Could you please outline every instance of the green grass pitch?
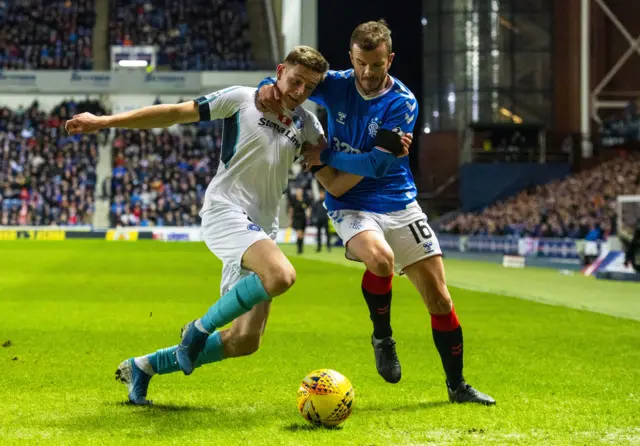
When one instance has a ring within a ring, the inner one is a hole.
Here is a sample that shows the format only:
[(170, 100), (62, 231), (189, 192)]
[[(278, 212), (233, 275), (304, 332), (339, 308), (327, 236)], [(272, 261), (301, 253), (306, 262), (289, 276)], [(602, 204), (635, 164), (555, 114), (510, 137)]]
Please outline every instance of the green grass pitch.
[[(419, 297), (405, 278), (395, 278), (392, 319), (404, 375), (400, 384), (388, 385), (377, 375), (369, 339), (371, 326), (360, 290), (361, 266), (341, 260), (342, 253), (291, 255), (299, 279), (291, 291), (275, 300), (261, 349), (253, 356), (225, 361), (202, 368), (189, 377), (178, 374), (153, 378), (149, 392), (156, 405), (147, 409), (126, 405), (126, 387), (113, 379), (119, 361), (179, 342), (180, 326), (203, 313), (219, 294), (220, 264), (204, 245), (149, 242), (111, 243), (100, 241), (37, 242), (0, 242), (0, 343), (11, 344), (0, 348), (0, 444), (183, 444), (256, 445), (545, 444), (640, 444), (640, 287), (636, 284), (605, 283), (578, 276), (570, 277), (551, 270), (510, 270), (494, 265), (444, 259), (452, 294), (465, 334), (465, 375), (469, 383), (497, 398), (496, 408), (448, 404), (443, 373), (431, 336), (429, 317)], [(296, 411), (295, 394), (302, 376), (316, 368), (334, 368), (349, 377), (357, 394), (353, 414), (339, 429), (314, 429)]]

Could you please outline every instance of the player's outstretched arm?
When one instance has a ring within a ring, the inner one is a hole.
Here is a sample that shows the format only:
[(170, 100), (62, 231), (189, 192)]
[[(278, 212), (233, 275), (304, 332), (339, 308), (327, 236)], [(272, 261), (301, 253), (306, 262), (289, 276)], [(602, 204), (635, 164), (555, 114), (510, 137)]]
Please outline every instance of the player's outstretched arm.
[(84, 113), (76, 115), (65, 124), (65, 128), (70, 135), (85, 133), (93, 133), (103, 129), (112, 128), (146, 129), (157, 128), (165, 128), (176, 124), (196, 122), (200, 120), (198, 104), (192, 100), (177, 104), (162, 104), (150, 106), (109, 116), (96, 116), (90, 113)]

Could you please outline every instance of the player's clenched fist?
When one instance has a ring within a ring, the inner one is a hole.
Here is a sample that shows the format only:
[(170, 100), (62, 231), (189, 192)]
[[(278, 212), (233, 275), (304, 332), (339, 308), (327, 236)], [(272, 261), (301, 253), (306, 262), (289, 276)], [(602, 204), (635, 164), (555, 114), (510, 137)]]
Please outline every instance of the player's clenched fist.
[(409, 153), (409, 149), (413, 139), (411, 133), (406, 133), (408, 134), (403, 134), (401, 137), (401, 143), (403, 148), (403, 152), (400, 156), (399, 154), (398, 157), (403, 157), (408, 155)]
[(99, 117), (87, 112), (75, 116), (74, 114), (73, 118), (65, 123), (65, 130), (71, 135), (83, 133), (94, 133), (104, 128), (102, 117)]
[(274, 85), (266, 85), (258, 90), (256, 103), (257, 109), (263, 112), (268, 111), (277, 114), (283, 114), (283, 109), (281, 100), (282, 96), (280, 90)]

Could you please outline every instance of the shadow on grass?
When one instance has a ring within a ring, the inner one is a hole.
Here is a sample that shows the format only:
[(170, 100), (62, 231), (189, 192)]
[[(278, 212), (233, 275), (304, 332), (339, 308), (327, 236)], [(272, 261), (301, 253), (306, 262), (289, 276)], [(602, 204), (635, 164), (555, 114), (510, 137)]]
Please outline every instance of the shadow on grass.
[[(356, 407), (352, 416), (361, 413), (384, 412), (384, 413), (395, 412), (414, 412), (420, 410), (434, 409), (450, 405), (449, 401), (423, 401), (405, 405), (393, 405)], [(317, 426), (306, 422), (297, 422), (284, 427), (283, 430), (291, 432), (318, 431), (339, 431), (343, 429), (343, 425), (332, 427)]]
[(103, 403), (99, 409), (90, 413), (72, 414), (58, 421), (47, 424), (77, 434), (106, 432), (110, 435), (117, 431), (133, 438), (143, 438), (150, 428), (157, 435), (169, 438), (182, 436), (186, 432), (196, 435), (196, 432), (209, 430), (232, 431), (252, 429), (264, 424), (264, 420), (274, 415), (266, 408), (239, 407), (178, 404), (166, 404), (158, 403), (147, 406), (138, 406), (122, 401)]
[(318, 426), (307, 423), (293, 423), (284, 427), (284, 430), (291, 432), (314, 431), (339, 431), (343, 429), (343, 426), (341, 425), (333, 427)]
[(214, 413), (218, 412), (218, 408), (207, 406), (179, 405), (173, 404), (153, 404), (145, 406), (137, 406), (127, 401), (114, 403), (114, 406), (119, 407), (126, 407), (139, 408), (141, 411), (158, 412), (162, 413), (167, 412), (194, 413), (192, 412)]
[(428, 409), (435, 409), (437, 408), (452, 405), (449, 401), (425, 401), (413, 403), (405, 405), (395, 405), (391, 404), (382, 406), (376, 405), (355, 408), (353, 413), (360, 412), (411, 412)]

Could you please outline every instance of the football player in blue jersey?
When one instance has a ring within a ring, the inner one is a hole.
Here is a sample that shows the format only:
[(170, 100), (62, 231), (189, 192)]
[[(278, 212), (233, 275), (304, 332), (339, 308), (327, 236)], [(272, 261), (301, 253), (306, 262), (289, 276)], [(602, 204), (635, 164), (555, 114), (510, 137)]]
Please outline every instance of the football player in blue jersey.
[[(373, 324), (372, 342), (378, 372), (387, 382), (396, 383), (401, 379), (401, 367), (397, 356), (390, 320), (393, 272), (406, 275), (420, 293), (431, 315), (432, 336), (442, 361), (450, 401), (459, 403), (470, 402), (493, 405), (496, 400), (466, 384), (463, 374), (463, 335), (447, 286), (439, 243), (416, 199), (417, 191), (407, 157), (403, 156), (401, 138), (412, 133), (418, 113), (418, 104), (412, 92), (401, 82), (388, 74), (393, 58), (391, 32), (383, 20), (360, 24), (351, 35), (350, 56), (353, 68), (345, 71), (330, 71), (309, 98), (325, 107), (328, 113), (329, 147), (320, 152), (308, 151), (304, 153), (306, 163), (313, 165), (314, 174), (327, 190), (325, 203), (339, 236), (346, 242), (346, 258), (363, 262), (367, 266), (362, 281), (362, 292), (368, 306)], [(283, 96), (270, 77), (261, 82), (256, 99), (259, 108), (281, 111)], [(347, 178), (353, 186), (345, 192), (333, 193), (332, 181), (339, 177), (342, 187)]]

